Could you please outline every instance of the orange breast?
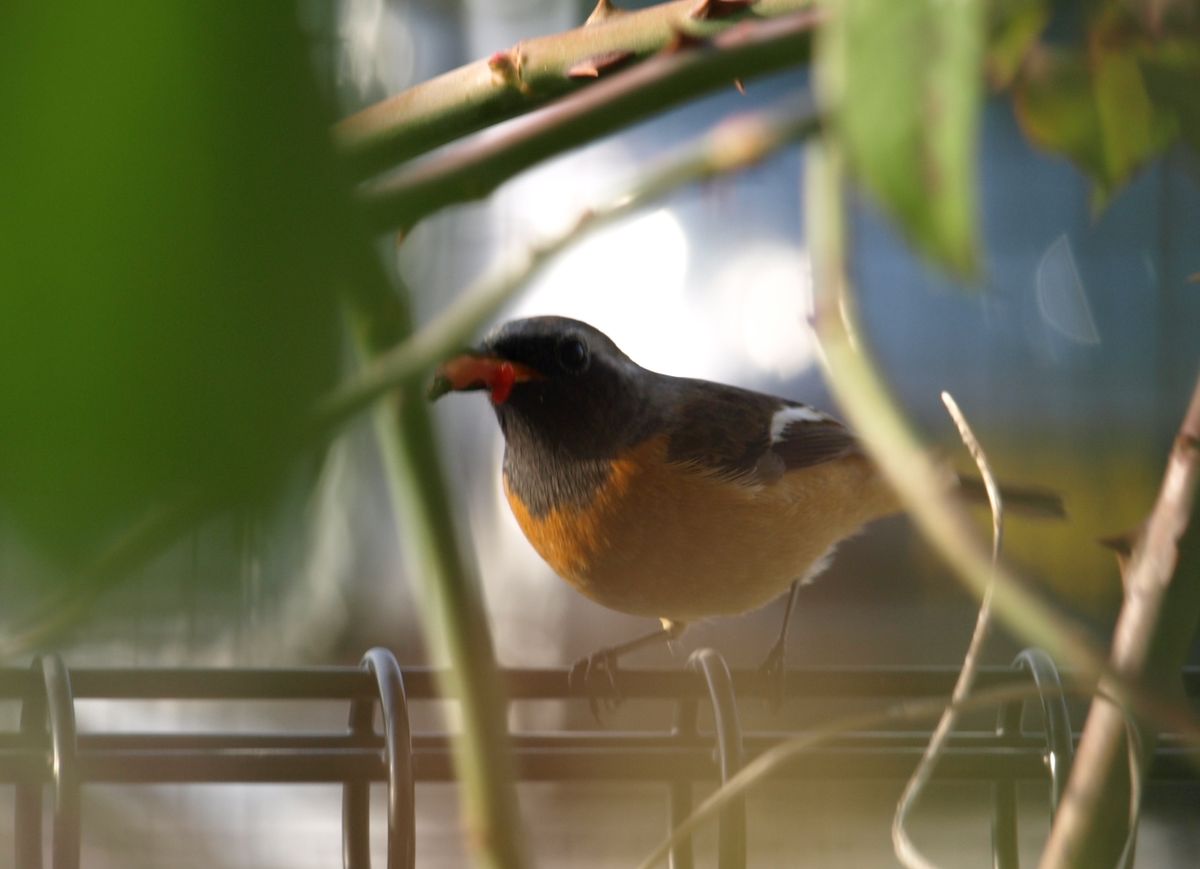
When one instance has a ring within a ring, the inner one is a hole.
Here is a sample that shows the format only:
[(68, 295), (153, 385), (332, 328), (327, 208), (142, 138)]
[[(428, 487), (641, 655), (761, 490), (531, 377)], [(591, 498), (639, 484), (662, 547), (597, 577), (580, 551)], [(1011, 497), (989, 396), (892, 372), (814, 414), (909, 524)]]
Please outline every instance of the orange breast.
[(587, 505), (553, 510), (535, 518), (505, 484), (505, 492), (516, 519), (533, 546), (557, 573), (593, 600), (618, 611), (682, 621), (747, 611), (763, 605), (784, 592), (794, 579), (803, 577), (836, 543), (857, 531), (866, 522), (896, 510), (894, 498), (867, 461), (857, 455), (787, 473), (773, 483), (752, 485), (723, 480), (698, 468), (665, 463), (666, 439), (652, 439), (614, 463), (609, 478)]

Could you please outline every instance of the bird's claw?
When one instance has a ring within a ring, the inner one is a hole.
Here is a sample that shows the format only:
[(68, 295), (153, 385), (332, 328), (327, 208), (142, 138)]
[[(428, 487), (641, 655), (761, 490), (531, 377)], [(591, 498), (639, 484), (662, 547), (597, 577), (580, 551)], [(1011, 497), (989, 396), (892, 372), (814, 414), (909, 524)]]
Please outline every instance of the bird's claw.
[(618, 656), (606, 649), (586, 656), (576, 661), (569, 672), (568, 685), (572, 693), (583, 693), (587, 698), (593, 718), (600, 724), (602, 709), (609, 712), (613, 711), (621, 704), (622, 698), (615, 676), (618, 669)]

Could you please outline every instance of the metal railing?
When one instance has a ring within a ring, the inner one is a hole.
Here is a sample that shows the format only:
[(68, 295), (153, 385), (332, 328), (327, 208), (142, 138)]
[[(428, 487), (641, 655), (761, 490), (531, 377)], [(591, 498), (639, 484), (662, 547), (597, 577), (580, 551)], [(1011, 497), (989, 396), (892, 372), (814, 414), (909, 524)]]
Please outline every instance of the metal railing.
[[(415, 783), (453, 780), (448, 734), (410, 732), (409, 702), (444, 699), (437, 693), (437, 673), (425, 668), (402, 669), (388, 650), (376, 647), (365, 655), (359, 668), (249, 669), (68, 669), (56, 655), (37, 659), (29, 669), (0, 668), (0, 700), (21, 703), (19, 730), (0, 734), (0, 784), (16, 785), (14, 852), (19, 869), (42, 867), (42, 794), (47, 785), (53, 793), (51, 864), (54, 869), (74, 869), (80, 864), (80, 789), (88, 783), (323, 783), (343, 786), (343, 860), (348, 869), (369, 866), (370, 783), (387, 782), (387, 867), (415, 866)], [(566, 731), (513, 733), (512, 744), (517, 774), (521, 781), (652, 781), (666, 785), (671, 826), (690, 814), (695, 783), (727, 780), (744, 764), (794, 732), (742, 732), (737, 698), (765, 691), (756, 672), (731, 673), (719, 654), (707, 648), (694, 653), (686, 670), (621, 670), (616, 677), (622, 697), (666, 700), (675, 704), (674, 726), (668, 731)], [(1012, 668), (983, 668), (976, 683), (979, 689), (1028, 681), (1036, 688), (1043, 727), (1027, 733), (1021, 726), (1024, 703), (1014, 700), (1001, 709), (995, 731), (964, 731), (953, 736), (938, 766), (937, 778), (993, 783), (993, 846), (996, 867), (1017, 867), (1017, 782), (1030, 779), (1047, 782), (1053, 809), (1070, 770), (1074, 744), (1069, 714), (1058, 673), (1048, 656), (1031, 649), (1018, 656)], [(331, 732), (77, 732), (74, 702), (89, 699), (250, 701), (277, 700), (345, 701), (349, 726)], [(781, 778), (905, 778), (913, 771), (929, 735), (922, 732), (849, 732), (789, 761), (775, 774)], [(955, 668), (794, 669), (785, 674), (784, 698), (872, 699), (950, 695)], [(564, 670), (503, 670), (511, 701), (579, 698)], [(719, 815), (718, 866), (729, 869), (746, 866), (745, 802), (734, 801)], [(1197, 758), (1168, 737), (1161, 739), (1150, 772), (1153, 779), (1194, 780)], [(671, 853), (672, 869), (691, 869), (692, 842), (684, 842)], [(1188, 696), (1200, 695), (1200, 668), (1183, 673)], [(712, 731), (698, 728), (700, 703), (711, 705)], [(378, 707), (383, 731), (373, 727)]]

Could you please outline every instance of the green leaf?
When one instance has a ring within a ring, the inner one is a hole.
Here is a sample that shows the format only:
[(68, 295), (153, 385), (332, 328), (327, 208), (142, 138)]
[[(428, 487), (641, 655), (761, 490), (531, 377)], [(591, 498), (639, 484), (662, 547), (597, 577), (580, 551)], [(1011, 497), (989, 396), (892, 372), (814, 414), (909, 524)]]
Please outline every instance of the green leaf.
[(1156, 108), (1147, 92), (1137, 58), (1132, 50), (1114, 50), (1100, 53), (1095, 64), (1093, 84), (1105, 161), (1105, 181), (1112, 186), (1120, 185), (1129, 179), (1134, 171), (1153, 156), (1161, 152), (1174, 137), (1176, 128), (1173, 116)]
[(987, 53), (987, 69), (990, 82), (996, 88), (1007, 88), (1017, 76), (1023, 63), (1049, 20), (1050, 12), (1047, 0), (1009, 0), (990, 4), (989, 35)]
[(982, 88), (984, 4), (970, 0), (843, 0), (835, 9), (818, 45), (818, 67), (823, 95), (832, 114), (833, 132), (841, 139), (853, 173), (899, 223), (908, 238), (919, 250), (960, 275), (972, 275), (977, 269), (978, 252), (975, 189), (975, 153)]
[(1173, 114), (1178, 126), (1178, 133), (1189, 146), (1200, 153), (1200, 41), (1193, 39), (1178, 39), (1163, 42), (1141, 53), (1140, 64), (1147, 91), (1159, 111)]
[(1013, 85), (1016, 112), (1028, 137), (1042, 148), (1068, 156), (1095, 182), (1095, 205), (1102, 204), (1141, 167), (1168, 148), (1180, 135), (1193, 144), (1200, 142), (1200, 101), (1195, 97), (1200, 89), (1200, 46), (1192, 33), (1162, 36), (1145, 31), (1143, 23), (1112, 3), (1099, 9), (1088, 24), (1086, 48), (1033, 48)]
[(153, 508), (198, 488), (242, 495), (262, 488), (306, 418), (307, 408), (332, 380), (338, 363), (337, 281), (346, 271), (354, 240), (309, 53), (289, 4), (248, 3), (178, 4), (132, 2), (81, 6), (58, 15), (51, 4), (17, 4), (6, 11), (0, 33), (0, 100), (18, 122), (0, 136), (0, 370), (0, 517), (58, 556), (80, 559)]
[(1017, 116), (1026, 134), (1034, 143), (1047, 150), (1066, 155), (1095, 180), (1105, 184), (1107, 160), (1102, 140), (1100, 116), (1095, 103), (1090, 73), (1084, 56), (1078, 51), (1039, 48), (1032, 55), (1014, 91), (1014, 105)]

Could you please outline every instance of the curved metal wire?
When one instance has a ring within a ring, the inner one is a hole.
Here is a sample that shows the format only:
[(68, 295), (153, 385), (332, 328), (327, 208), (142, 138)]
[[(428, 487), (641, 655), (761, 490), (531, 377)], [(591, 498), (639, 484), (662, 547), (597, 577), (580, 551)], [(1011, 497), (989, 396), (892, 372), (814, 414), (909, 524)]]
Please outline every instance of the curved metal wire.
[[(402, 674), (396, 659), (388, 649), (377, 647), (368, 650), (359, 665), (375, 676), (384, 727), (384, 758), (388, 773), (388, 824), (387, 869), (412, 869), (415, 865), (415, 807), (410, 724)], [(346, 869), (370, 869), (370, 794), (368, 781), (356, 781), (343, 784), (343, 861)], [(366, 737), (373, 733), (374, 699), (358, 698), (352, 702), (349, 717), (351, 735)]]
[[(17, 785), (14, 812), (14, 845), (15, 867), (39, 867), (43, 866), (42, 849), (42, 787), (40, 783), (24, 782)], [(31, 744), (38, 743), (45, 732), (46, 706), (44, 688), (35, 694), (25, 696), (22, 701), (19, 725), (21, 736)], [(30, 668), (33, 673), (39, 673), (43, 670), (40, 656), (31, 662)]]
[[(694, 805), (692, 783), (685, 779), (676, 779), (671, 782), (669, 789), (668, 836), (692, 813)], [(695, 698), (686, 697), (678, 701), (676, 708), (672, 736), (678, 738), (694, 737), (697, 732), (698, 705)], [(692, 838), (690, 835), (670, 849), (668, 856), (668, 869), (694, 869), (694, 854)]]
[(43, 660), (43, 673), (46, 695), (51, 747), (51, 768), (54, 797), (54, 823), (51, 866), (55, 869), (79, 869), (81, 847), (80, 786), (77, 758), (77, 735), (74, 702), (69, 672), (58, 655), (50, 655)]
[(1038, 648), (1028, 648), (1016, 656), (1013, 666), (1029, 672), (1037, 689), (1042, 713), (1047, 752), (1047, 762), (1051, 780), (1051, 812), (1056, 811), (1067, 783), (1073, 761), (1074, 747), (1069, 712), (1059, 672), (1052, 658), (1044, 651)]
[[(1018, 869), (1019, 861), (1016, 781), (1009, 777), (994, 782), (993, 789), (992, 840), (994, 869)], [(1020, 733), (1024, 704), (1022, 700), (1015, 700), (1003, 705), (998, 712), (996, 732), (999, 737), (1008, 738)]]
[[(743, 762), (742, 737), (732, 679), (724, 659), (714, 649), (697, 649), (689, 658), (688, 666), (701, 672), (706, 681), (713, 710), (716, 750), (721, 783), (725, 783), (740, 770)], [(722, 869), (744, 869), (746, 862), (746, 824), (744, 799), (738, 797), (721, 813), (718, 830), (718, 866)]]
[[(1046, 744), (1046, 762), (1050, 777), (1051, 814), (1056, 811), (1070, 773), (1074, 748), (1069, 713), (1059, 672), (1052, 658), (1040, 648), (1028, 648), (1019, 653), (1013, 661), (1012, 668), (1029, 673), (1037, 690), (1043, 721), (1043, 731)], [(1016, 781), (1006, 780), (995, 783), (992, 827), (993, 841), (993, 864), (996, 869), (1016, 869), (1019, 865)], [(1003, 737), (1022, 733), (1021, 723), (1024, 701), (1013, 701), (1003, 706), (998, 714), (997, 733)]]

